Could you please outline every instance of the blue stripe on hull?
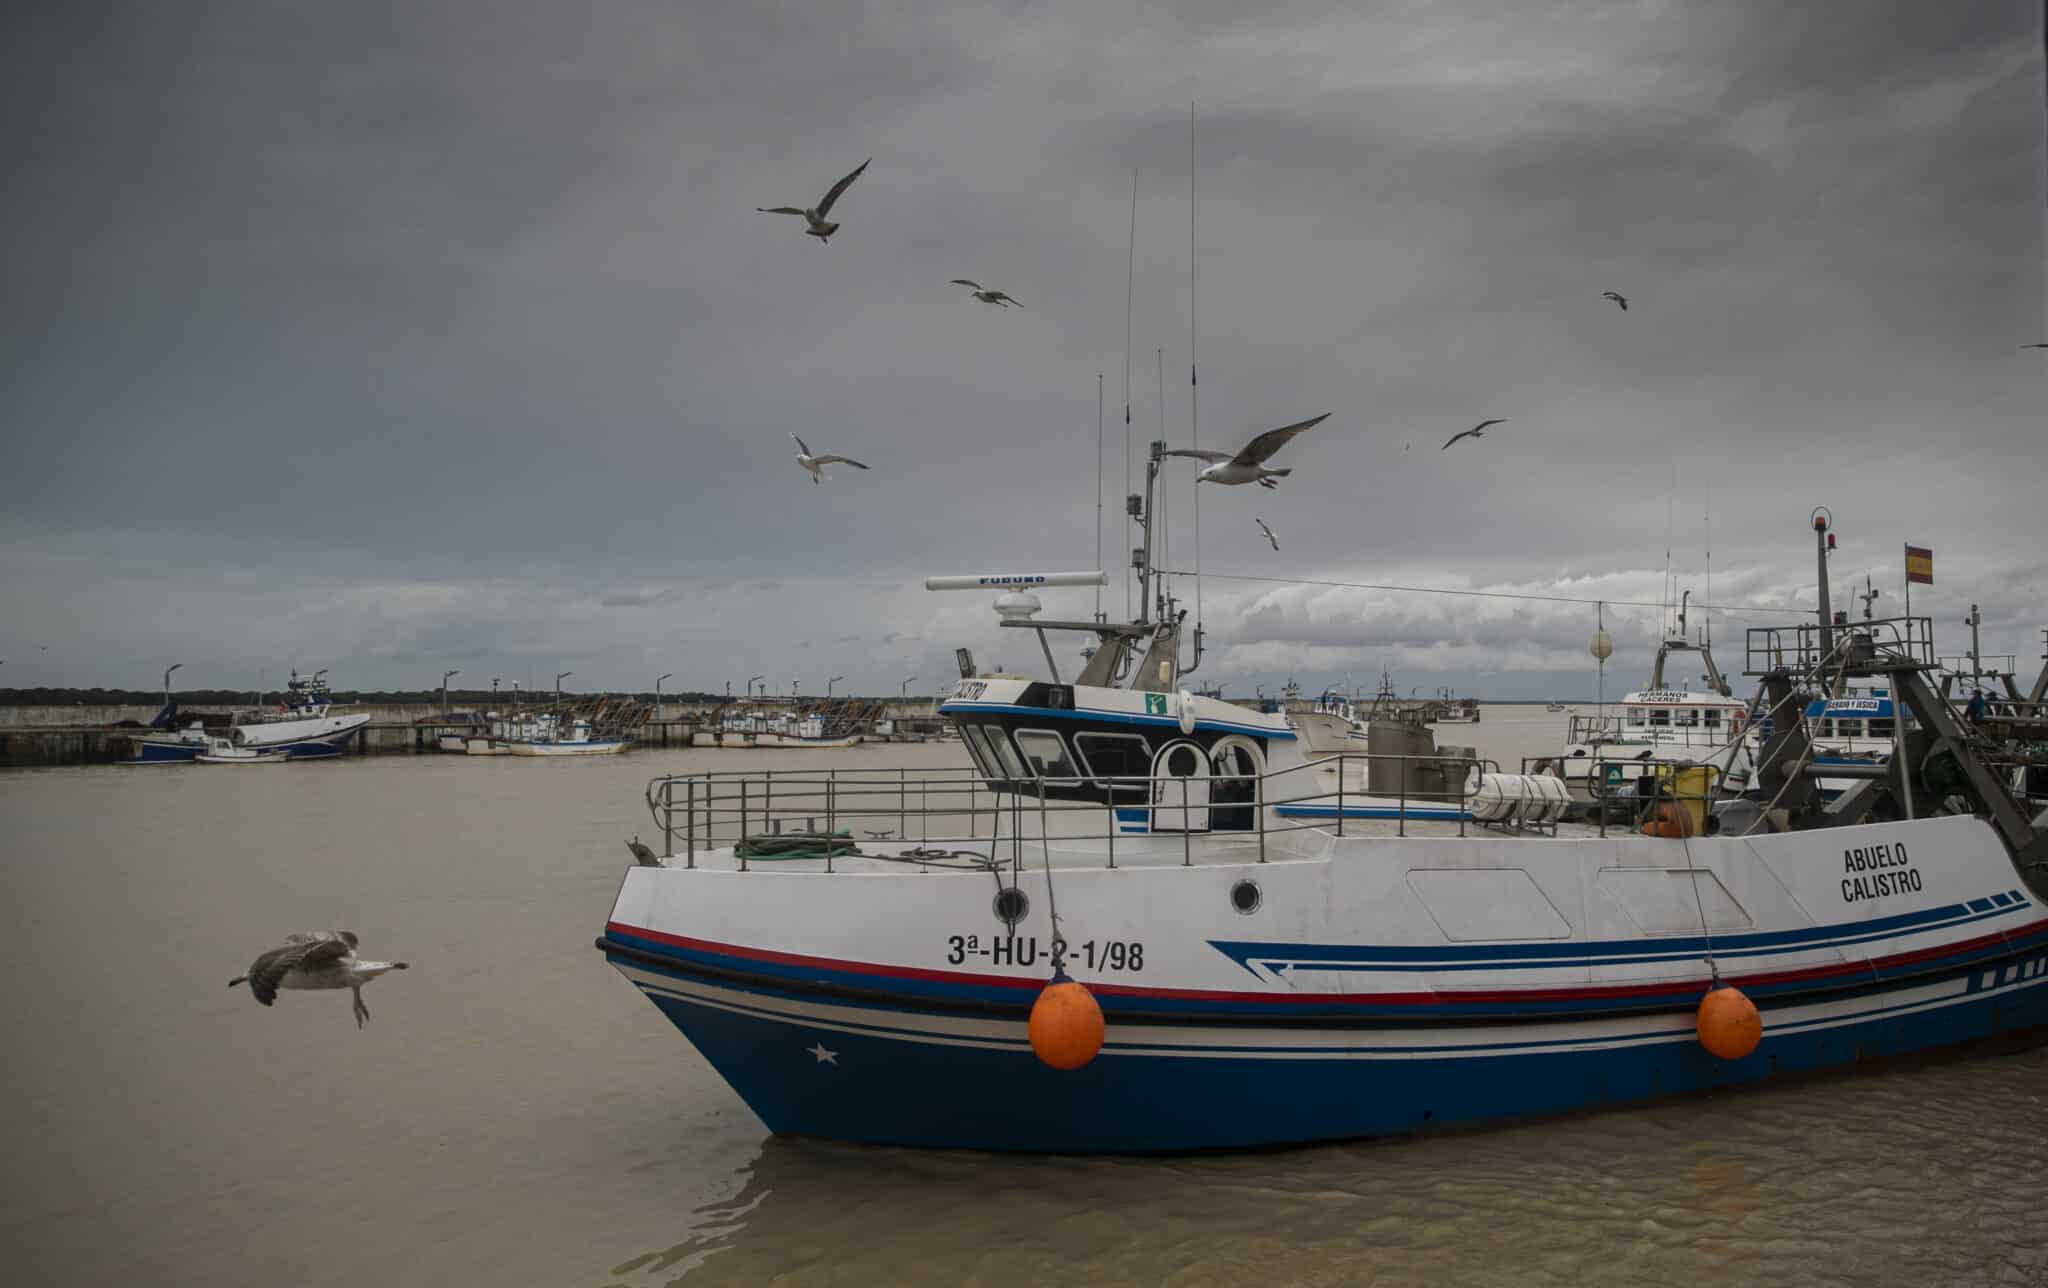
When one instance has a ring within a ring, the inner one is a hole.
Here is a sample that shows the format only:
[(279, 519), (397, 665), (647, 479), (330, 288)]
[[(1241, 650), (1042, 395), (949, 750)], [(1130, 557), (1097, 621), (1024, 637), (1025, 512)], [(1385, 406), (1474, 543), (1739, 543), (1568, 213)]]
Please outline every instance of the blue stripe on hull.
[(1062, 1074), (1043, 1065), (1024, 1048), (912, 1040), (875, 1029), (851, 1030), (650, 991), (649, 996), (772, 1130), (866, 1143), (1026, 1152), (1172, 1152), (1343, 1139), (1572, 1111), (1790, 1074), (1845, 1067), (1860, 1059), (1904, 1054), (2048, 1025), (2048, 972), (2037, 960), (2004, 969), (2006, 982), (2031, 969), (2031, 984), (1988, 995), (2000, 972), (1973, 974), (1968, 992), (1940, 1003), (1897, 1007), (1837, 1026), (1774, 1029), (1769, 1011), (1760, 1050), (1739, 1062), (1718, 1061), (1689, 1039), (1608, 1048), (1556, 1046), (1529, 1053), (1315, 1058), (1298, 1054), (1152, 1055), (1106, 1051), (1081, 1070)]

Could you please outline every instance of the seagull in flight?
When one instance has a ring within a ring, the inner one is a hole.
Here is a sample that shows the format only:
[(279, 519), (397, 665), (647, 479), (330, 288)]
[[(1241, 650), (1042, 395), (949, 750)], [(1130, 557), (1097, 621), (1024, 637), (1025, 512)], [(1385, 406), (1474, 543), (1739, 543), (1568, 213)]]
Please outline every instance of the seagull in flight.
[(1263, 519), (1255, 516), (1255, 524), (1271, 545), (1273, 550), (1277, 552), (1280, 548), (1275, 535)]
[(1311, 419), (1289, 426), (1267, 431), (1255, 437), (1237, 454), (1199, 449), (1175, 449), (1167, 451), (1162, 455), (1197, 458), (1211, 463), (1197, 473), (1197, 482), (1209, 482), (1225, 485), (1240, 485), (1253, 482), (1270, 489), (1277, 487), (1276, 479), (1292, 474), (1290, 469), (1269, 469), (1263, 464), (1294, 437), (1327, 419), (1330, 413), (1324, 413)]
[(960, 284), (971, 288), (972, 297), (984, 303), (1006, 307), (1015, 306), (1021, 308), (1021, 304), (1001, 290), (982, 287), (979, 283), (966, 279), (951, 279), (951, 284)]
[(792, 432), (790, 436), (797, 444), (800, 450), (799, 455), (795, 458), (811, 475), (815, 484), (821, 483), (823, 478), (822, 467), (829, 464), (840, 463), (864, 470), (869, 470), (868, 466), (851, 458), (838, 455), (813, 455), (803, 440)]
[(1439, 450), (1445, 450), (1458, 441), (1467, 437), (1478, 438), (1483, 436), (1483, 431), (1488, 427), (1506, 422), (1505, 418), (1486, 420), (1469, 430), (1453, 435)]
[(826, 218), (835, 203), (853, 181), (859, 177), (871, 162), (871, 158), (836, 183), (835, 183), (817, 207), (808, 209), (790, 207), (756, 208), (758, 212), (790, 214), (802, 217), (807, 223), (806, 235), (816, 237), (823, 243), (828, 243), (831, 236), (838, 231), (841, 225)]
[(229, 981), (230, 989), (247, 982), (257, 1001), (267, 1007), (273, 1005), (280, 989), (349, 989), (354, 996), (353, 1012), (359, 1030), (370, 1015), (360, 995), (361, 986), (390, 971), (408, 969), (408, 963), (359, 960), (355, 953), (359, 937), (349, 930), (287, 935), (284, 945), (259, 955), (246, 973)]
[(1628, 311), (1628, 302), (1625, 297), (1614, 291), (1603, 292), (1603, 297), (1612, 301), (1623, 311)]

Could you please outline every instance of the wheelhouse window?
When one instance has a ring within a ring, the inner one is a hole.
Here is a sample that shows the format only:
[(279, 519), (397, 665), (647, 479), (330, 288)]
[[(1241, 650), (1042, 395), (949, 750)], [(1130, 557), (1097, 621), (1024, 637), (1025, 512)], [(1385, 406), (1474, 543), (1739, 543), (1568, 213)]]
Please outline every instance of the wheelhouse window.
[[(1150, 751), (1144, 739), (1136, 735), (1085, 732), (1075, 735), (1075, 744), (1087, 772), (1098, 781), (1110, 778), (1146, 778), (1150, 776)], [(1117, 789), (1134, 795), (1146, 793), (1145, 784), (1118, 784)]]
[(1835, 723), (1841, 737), (1860, 737), (1863, 730), (1863, 722), (1859, 720), (1840, 720)]
[(1868, 721), (1868, 732), (1870, 737), (1889, 739), (1893, 737), (1895, 732), (1895, 725), (1892, 719), (1875, 718)]
[(1698, 708), (1685, 707), (1675, 709), (1674, 713), (1676, 726), (1689, 728), (1697, 727), (1700, 721), (1700, 712)]
[(1000, 762), (986, 743), (981, 725), (963, 724), (961, 728), (963, 742), (978, 770), (984, 778), (995, 779), (1002, 776)]
[(1631, 726), (1643, 726), (1646, 722), (1646, 712), (1644, 708), (1630, 706), (1627, 710), (1627, 723)]
[(1721, 722), (1721, 711), (1716, 708), (1706, 708), (1703, 713), (1704, 725), (1709, 729), (1719, 729)]
[(1648, 711), (1648, 725), (1653, 728), (1669, 727), (1671, 723), (1671, 711), (1667, 708), (1655, 708)]
[(1033, 776), (1051, 780), (1078, 781), (1079, 773), (1068, 752), (1064, 739), (1055, 731), (1030, 729), (1015, 732), (1016, 744)]
[(1031, 776), (1003, 728), (996, 725), (984, 726), (984, 734), (1003, 767), (1005, 777), (1015, 780), (1025, 780)]

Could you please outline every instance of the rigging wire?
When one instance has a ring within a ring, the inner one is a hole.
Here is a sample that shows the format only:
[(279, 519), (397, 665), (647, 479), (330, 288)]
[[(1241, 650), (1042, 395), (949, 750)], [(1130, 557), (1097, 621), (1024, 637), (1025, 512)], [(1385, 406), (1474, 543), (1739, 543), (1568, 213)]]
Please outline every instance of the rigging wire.
[[(1469, 597), (1623, 607), (1668, 608), (1668, 601), (1632, 601), (1528, 592), (1491, 591), (1474, 589), (1352, 582), (1339, 580), (1215, 573), (1203, 573), (1208, 578), (1221, 580)], [(1759, 606), (1709, 605), (1720, 612), (1742, 614), (1783, 614), (1801, 616), (1813, 615), (1815, 609), (1796, 609)], [(1160, 569), (1159, 576), (1194, 576), (1190, 571)]]

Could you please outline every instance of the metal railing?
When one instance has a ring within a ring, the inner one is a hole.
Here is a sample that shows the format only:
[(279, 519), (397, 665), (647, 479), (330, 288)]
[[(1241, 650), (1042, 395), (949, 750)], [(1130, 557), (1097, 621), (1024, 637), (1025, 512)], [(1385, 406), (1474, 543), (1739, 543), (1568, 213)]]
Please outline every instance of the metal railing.
[[(1690, 835), (1712, 834), (1715, 804), (1733, 795), (1724, 767), (1704, 760), (1649, 757), (1611, 757), (1596, 753), (1589, 761), (1586, 789), (1590, 799), (1584, 812), (1604, 838), (1612, 825), (1621, 825), (1633, 831), (1656, 819), (1660, 805), (1698, 806), (1699, 818)], [(1558, 763), (1555, 757), (1523, 757), (1522, 773), (1539, 773)]]
[(1905, 616), (1828, 626), (1834, 650), (1825, 656), (1821, 647), (1822, 628), (1818, 623), (1747, 628), (1745, 674), (1756, 676), (1783, 669), (1815, 673), (1833, 671), (1847, 661), (1865, 665), (1881, 660), (1894, 665), (1908, 664), (1926, 668), (1934, 667), (1931, 617)]
[[(1415, 822), (1454, 823), (1464, 836), (1483, 775), (1500, 773), (1497, 761), (1478, 757), (1341, 753), (1264, 774), (1219, 774), (1203, 777), (1040, 774), (1030, 779), (990, 780), (973, 768), (807, 768), (723, 770), (657, 777), (646, 786), (646, 805), (665, 842), (664, 855), (694, 867), (699, 855), (731, 848), (742, 872), (770, 858), (822, 859), (828, 872), (864, 840), (895, 845), (858, 852), (858, 856), (933, 865), (997, 868), (1022, 864), (1026, 845), (1100, 845), (1107, 868), (1136, 846), (1155, 859), (1178, 839), (1183, 866), (1197, 862), (1197, 842), (1234, 841), (1233, 856), (1249, 848), (1266, 863), (1270, 836), (1326, 828), (1341, 836), (1363, 819), (1393, 823), (1400, 836)], [(1455, 782), (1442, 792), (1411, 791), (1404, 771), (1397, 791), (1377, 794), (1366, 789), (1370, 761), (1415, 761), (1455, 767)], [(1328, 807), (1330, 814), (1288, 813), (1288, 806)], [(1365, 800), (1390, 813), (1359, 814)]]

